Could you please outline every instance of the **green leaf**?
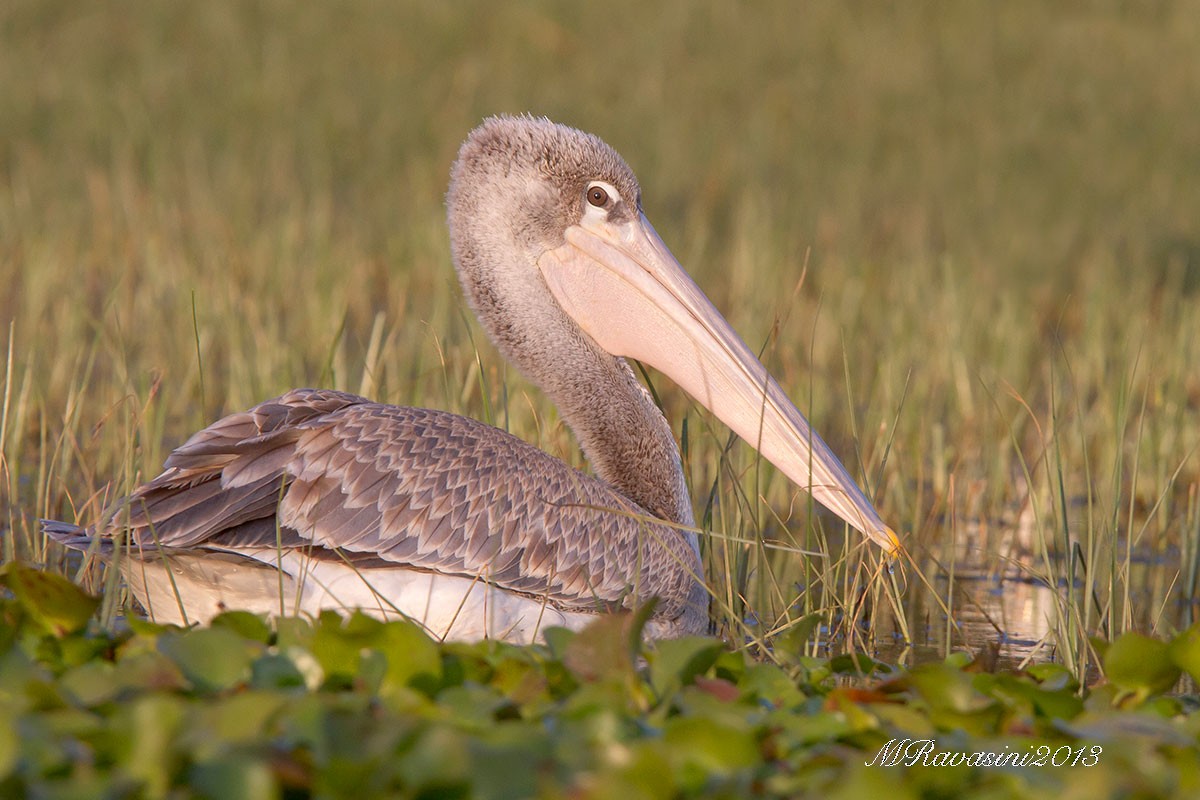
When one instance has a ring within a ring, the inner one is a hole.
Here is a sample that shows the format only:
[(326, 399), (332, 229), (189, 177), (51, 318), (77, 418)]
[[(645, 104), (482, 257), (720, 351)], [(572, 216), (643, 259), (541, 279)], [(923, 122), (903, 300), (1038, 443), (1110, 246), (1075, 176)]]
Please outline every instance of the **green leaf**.
[(197, 796), (214, 800), (268, 800), (279, 797), (279, 788), (269, 767), (263, 761), (242, 756), (236, 756), (195, 765), (189, 771), (189, 781)]
[(563, 662), (582, 681), (600, 681), (612, 679), (625, 680), (633, 675), (636, 660), (641, 650), (641, 633), (654, 605), (648, 604), (631, 613), (618, 613), (599, 615), (595, 621), (590, 623), (571, 640), (564, 655)]
[(857, 653), (846, 653), (830, 659), (829, 668), (836, 674), (858, 677), (868, 676), (877, 671), (885, 671), (889, 669), (887, 665), (863, 654)]
[(671, 748), (672, 760), (684, 768), (687, 783), (713, 775), (726, 775), (736, 770), (748, 767), (759, 761), (760, 755), (755, 740), (747, 728), (734, 727), (701, 717), (674, 717), (667, 722), (663, 732), (663, 740)]
[(255, 660), (252, 665), (250, 682), (252, 686), (262, 689), (277, 689), (300, 688), (305, 687), (306, 683), (305, 676), (291, 659), (282, 654), (270, 653)]
[(7, 777), (17, 764), (21, 750), (21, 743), (18, 728), (18, 722), (19, 708), (16, 703), (0, 699), (0, 781)]
[(737, 684), (744, 694), (749, 694), (778, 707), (792, 707), (802, 703), (808, 698), (782, 669), (773, 664), (755, 663), (747, 667), (742, 677)]
[(707, 637), (689, 636), (678, 639), (659, 640), (650, 654), (650, 669), (651, 683), (661, 695), (673, 689), (690, 684), (696, 676), (707, 672), (716, 662), (725, 646), (721, 641)]
[(1078, 697), (1073, 688), (1050, 690), (1036, 684), (1028, 678), (1009, 674), (987, 675), (988, 693), (1004, 701), (1011, 706), (1018, 700), (1027, 702), (1040, 716), (1055, 720), (1072, 720), (1083, 710), (1083, 701)]
[(468, 797), (467, 788), (471, 778), (471, 768), (467, 746), (468, 734), (447, 724), (440, 724), (429, 728), (419, 737), (410, 750), (400, 755), (396, 761), (397, 771), (414, 790), (430, 789), (418, 796), (439, 797), (439, 788), (446, 797)]
[(1160, 694), (1172, 689), (1182, 672), (1173, 660), (1167, 643), (1135, 632), (1125, 632), (1109, 645), (1103, 659), (1104, 672), (1109, 681), (1125, 693), (1130, 694), (1139, 702), (1154, 694)]
[(286, 696), (277, 692), (249, 689), (209, 701), (199, 714), (202, 724), (193, 725), (194, 729), (201, 730), (204, 740), (192, 749), (202, 752), (206, 750), (216, 755), (223, 751), (218, 746), (237, 745), (253, 746), (257, 742), (268, 739), (272, 731), (270, 723), (286, 703)]
[(136, 616), (128, 616), (127, 621), (131, 631), (141, 637), (152, 639), (156, 639), (158, 635), (169, 632), (176, 632), (187, 630), (187, 627), (166, 623), (159, 623)]
[(1024, 671), (1038, 681), (1043, 690), (1052, 691), (1063, 690), (1074, 692), (1079, 688), (1079, 684), (1072, 673), (1063, 664), (1049, 663), (1031, 664)]
[(246, 639), (266, 644), (270, 643), (272, 634), (271, 629), (266, 620), (263, 616), (240, 610), (222, 612), (211, 620), (211, 627), (228, 628)]
[(249, 642), (227, 628), (202, 628), (179, 633), (169, 633), (161, 636), (158, 643), (159, 650), (176, 664), (184, 675), (197, 689), (207, 692), (221, 691), (249, 681), (251, 674), (251, 665), (262, 645)]
[(165, 797), (170, 784), (177, 759), (178, 737), (186, 716), (186, 706), (181, 698), (164, 694), (154, 694), (141, 697), (124, 706), (120, 706), (111, 734), (118, 747), (118, 761), (123, 770), (133, 778), (144, 783), (145, 794), (150, 797)]
[(383, 687), (411, 686), (432, 695), (440, 687), (442, 679), (442, 660), (437, 644), (415, 623), (400, 620), (387, 623), (380, 636), (378, 646), (387, 659), (387, 671), (383, 681)]
[(1169, 645), (1169, 656), (1175, 665), (1190, 675), (1194, 681), (1200, 683), (1200, 622), (1197, 622), (1174, 638)]
[(978, 690), (972, 676), (946, 662), (921, 665), (913, 669), (907, 679), (910, 684), (928, 704), (930, 720), (937, 726), (948, 728), (960, 728), (972, 735), (984, 735), (994, 730), (1004, 712), (1004, 705)]
[(377, 647), (382, 637), (385, 624), (358, 611), (346, 619), (334, 611), (326, 611), (321, 614), (315, 626), (311, 647), (312, 653), (317, 659), (328, 678), (339, 677), (344, 680), (355, 678), (363, 667), (363, 654), (366, 649)]
[(37, 570), (12, 561), (4, 567), (0, 576), (29, 615), (44, 628), (57, 637), (62, 637), (83, 629), (100, 603), (99, 598), (91, 596), (62, 576)]
[(561, 660), (564, 656), (570, 643), (577, 635), (576, 631), (564, 627), (550, 626), (543, 629), (542, 634), (546, 644), (554, 658)]
[(92, 707), (112, 699), (120, 687), (115, 675), (115, 666), (110, 662), (97, 660), (72, 668), (62, 675), (61, 682), (64, 688), (83, 706)]
[(958, 713), (968, 714), (980, 711), (992, 705), (994, 701), (976, 690), (970, 675), (945, 663), (929, 663), (914, 668), (907, 678), (911, 684), (929, 704), (931, 708)]
[(485, 800), (499, 800), (537, 796), (538, 783), (551, 760), (552, 750), (547, 732), (539, 725), (515, 722), (504, 725), (489, 726), (468, 741), (469, 769), (473, 784), (474, 795)]
[(805, 650), (824, 618), (821, 613), (813, 613), (803, 617), (792, 625), (785, 631), (773, 639), (771, 644), (775, 652), (787, 662), (795, 663), (805, 654)]
[(296, 616), (297, 617), (280, 617), (275, 620), (276, 630), (276, 645), (281, 651), (294, 647), (299, 647), (307, 650), (311, 650), (314, 634), (313, 624), (308, 618)]

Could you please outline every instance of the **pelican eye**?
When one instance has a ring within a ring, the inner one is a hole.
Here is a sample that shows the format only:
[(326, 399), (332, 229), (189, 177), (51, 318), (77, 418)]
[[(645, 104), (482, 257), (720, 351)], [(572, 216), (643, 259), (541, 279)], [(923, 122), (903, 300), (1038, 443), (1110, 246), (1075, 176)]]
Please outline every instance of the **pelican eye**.
[(599, 207), (603, 207), (608, 203), (609, 197), (608, 192), (602, 187), (598, 185), (591, 185), (587, 191), (587, 200), (592, 206)]

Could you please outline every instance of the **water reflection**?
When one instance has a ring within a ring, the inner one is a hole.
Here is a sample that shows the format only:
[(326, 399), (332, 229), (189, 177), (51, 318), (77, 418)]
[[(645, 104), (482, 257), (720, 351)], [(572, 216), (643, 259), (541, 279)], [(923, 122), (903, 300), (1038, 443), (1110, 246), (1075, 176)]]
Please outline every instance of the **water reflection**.
[[(1089, 564), (1080, 547), (1073, 546), (1067, 555), (1037, 556), (1027, 553), (1003, 556), (988, 554), (984, 548), (959, 545), (950, 562), (929, 558), (918, 564), (928, 583), (909, 580), (903, 610), (906, 626), (897, 620), (889, 607), (877, 607), (875, 656), (886, 662), (907, 666), (945, 658), (948, 653), (965, 650), (982, 657), (986, 668), (1017, 669), (1035, 662), (1058, 661), (1075, 668), (1082, 662), (1071, 654), (1088, 648), (1081, 631), (1110, 640), (1127, 629), (1161, 637), (1186, 629), (1200, 614), (1200, 600), (1187, 588), (1186, 569), (1178, 552), (1104, 551)], [(1100, 677), (1094, 658), (1085, 657), (1088, 681)], [(906, 641), (898, 633), (906, 628), (912, 640)], [(889, 641), (883, 634), (895, 632)]]
[[(963, 650), (982, 655), (1000, 669), (1016, 669), (1031, 662), (1053, 660), (1055, 653), (1052, 624), (1058, 611), (1056, 592), (1045, 583), (1015, 568), (1002, 572), (976, 567), (956, 570), (952, 580), (948, 573), (927, 573), (933, 587), (932, 592), (922, 584), (919, 591), (909, 591), (912, 602), (906, 604), (907, 628), (914, 641), (906, 642), (896, 634), (891, 641), (876, 641), (877, 657), (889, 663), (908, 665), (943, 659), (950, 651)], [(902, 628), (889, 609), (882, 609), (879, 630), (899, 632)]]

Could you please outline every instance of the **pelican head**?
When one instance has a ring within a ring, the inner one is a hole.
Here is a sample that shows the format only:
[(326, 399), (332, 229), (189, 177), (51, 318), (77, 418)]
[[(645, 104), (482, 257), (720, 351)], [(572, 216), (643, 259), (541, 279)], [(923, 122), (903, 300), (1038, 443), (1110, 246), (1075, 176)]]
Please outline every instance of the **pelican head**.
[(597, 137), (544, 119), (497, 117), (486, 120), (463, 143), (453, 170), (447, 205), (453, 255), (467, 299), (490, 335), (507, 357), (555, 400), (598, 474), (654, 515), (691, 525), (692, 514), (671, 430), (623, 359), (634, 358), (663, 372), (820, 503), (892, 554), (901, 544), (841, 464), (762, 365), (672, 255), (642, 211), (639, 182), (622, 157)]

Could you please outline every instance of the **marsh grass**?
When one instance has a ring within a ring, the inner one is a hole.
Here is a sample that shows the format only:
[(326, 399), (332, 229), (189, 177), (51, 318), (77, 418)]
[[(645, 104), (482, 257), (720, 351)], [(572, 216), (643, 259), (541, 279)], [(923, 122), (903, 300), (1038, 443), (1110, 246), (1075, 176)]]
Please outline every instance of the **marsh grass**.
[(1026, 3), (768, 4), (751, 12), (730, 4), (448, 4), (137, 3), (117, 9), (17, 0), (0, 7), (0, 342), (5, 357), (0, 424), (0, 556), (48, 564), (105, 593), (108, 618), (121, 606), (116, 576), (71, 561), (36, 532), (36, 517), (95, 520), (101, 508), (156, 472), (169, 449), (218, 416), (304, 384), (358, 391), (387, 402), (438, 407), (490, 421), (581, 467), (580, 452), (551, 405), (496, 354), (463, 306), (450, 265), (441, 204), (449, 165), (463, 135), (487, 113), (534, 111), (599, 133), (626, 155), (643, 182), (646, 209), (666, 241), (857, 476), (904, 539), (910, 557), (893, 573), (659, 375), (648, 376), (681, 438), (713, 588), (716, 629), (736, 640), (766, 641), (819, 615), (822, 640), (857, 649), (931, 630), (943, 650), (963, 645), (955, 616), (974, 601), (962, 569), (1022, 573), (1056, 590), (1046, 649), (1081, 673), (1094, 660), (1087, 637), (1131, 628), (1170, 634), (1194, 618), (1200, 567), (1200, 369), (1200, 115), (1200, 73), (1194, 67), (1200, 20), (1189, 2), (1160, 2), (1151, 9)]

